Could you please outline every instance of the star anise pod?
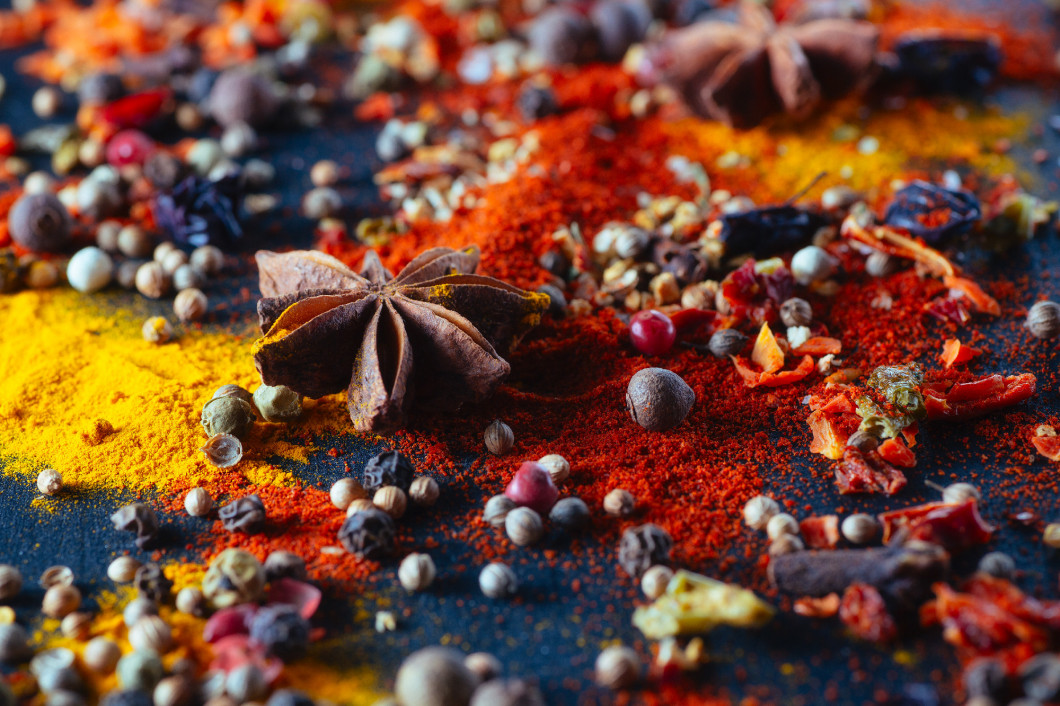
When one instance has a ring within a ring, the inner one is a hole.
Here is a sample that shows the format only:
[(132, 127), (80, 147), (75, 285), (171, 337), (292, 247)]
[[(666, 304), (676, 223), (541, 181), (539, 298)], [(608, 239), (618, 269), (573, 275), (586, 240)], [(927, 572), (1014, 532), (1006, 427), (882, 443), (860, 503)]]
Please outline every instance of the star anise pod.
[(648, 51), (639, 72), (649, 81), (663, 81), (679, 90), (691, 108), (701, 115), (738, 127), (751, 127), (779, 110), (803, 117), (824, 98), (836, 98), (850, 92), (872, 75), (879, 31), (872, 23), (841, 18), (816, 19), (802, 24), (777, 23), (769, 11), (757, 3), (745, 2), (740, 5), (740, 20), (738, 24), (714, 21), (701, 22), (668, 33)]
[(396, 277), (385, 269), (374, 251), (367, 252), (359, 275), (331, 256), (313, 250), (280, 254), (264, 251), (257, 253), (262, 298), (257, 305), (263, 337), (254, 344), (255, 363), (266, 385), (283, 385), (314, 399), (346, 389), (351, 420), (359, 431), (387, 432), (402, 427), (413, 402), (432, 409), (456, 409), (461, 403), (488, 398), (511, 370), (503, 356), (539, 319), (548, 305), (548, 295), (527, 292), (499, 280), (474, 274), (480, 256), (476, 247), (461, 249), (431, 248), (411, 261)]

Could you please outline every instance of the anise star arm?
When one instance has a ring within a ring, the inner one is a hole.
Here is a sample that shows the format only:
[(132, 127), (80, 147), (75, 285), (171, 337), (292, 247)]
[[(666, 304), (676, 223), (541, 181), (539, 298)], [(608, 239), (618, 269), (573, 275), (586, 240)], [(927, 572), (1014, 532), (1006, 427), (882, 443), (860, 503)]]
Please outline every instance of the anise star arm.
[(366, 287), (367, 281), (336, 258), (318, 251), (296, 251), (285, 253), (277, 253), (269, 251), (258, 251), (255, 256), (259, 271), (259, 285), (262, 295), (266, 297), (277, 297), (306, 290), (325, 289), (337, 290), (358, 289)]
[(476, 270), (479, 260), (479, 249), (475, 246), (470, 246), (459, 250), (441, 247), (429, 249), (416, 257), (397, 275), (393, 282), (395, 286), (414, 285), (451, 274), (459, 274), (472, 273)]
[(413, 397), (412, 373), (413, 369), (413, 354), (405, 324), (389, 299), (382, 299), (382, 305), (378, 307), (364, 331), (362, 343), (357, 353), (347, 391), (347, 405), (355, 430), (366, 432), (371, 431), (383, 433), (398, 429), (403, 425)]

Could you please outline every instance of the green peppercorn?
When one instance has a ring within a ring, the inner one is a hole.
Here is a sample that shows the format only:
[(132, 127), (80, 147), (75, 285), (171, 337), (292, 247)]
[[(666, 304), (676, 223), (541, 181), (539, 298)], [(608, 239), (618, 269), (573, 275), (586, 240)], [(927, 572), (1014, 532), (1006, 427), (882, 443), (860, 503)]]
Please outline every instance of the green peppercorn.
[(260, 385), (253, 394), (253, 401), (259, 412), (266, 421), (287, 423), (295, 420), (302, 414), (302, 396), (285, 386), (276, 386)]
[(207, 434), (212, 437), (217, 434), (230, 434), (239, 438), (244, 437), (256, 419), (250, 404), (236, 397), (229, 396), (211, 399), (203, 408), (201, 422)]

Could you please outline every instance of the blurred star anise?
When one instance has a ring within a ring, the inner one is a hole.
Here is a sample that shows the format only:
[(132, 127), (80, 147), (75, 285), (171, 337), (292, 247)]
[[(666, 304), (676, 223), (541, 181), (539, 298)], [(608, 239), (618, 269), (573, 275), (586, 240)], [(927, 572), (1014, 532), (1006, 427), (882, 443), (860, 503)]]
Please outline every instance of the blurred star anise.
[(738, 24), (715, 21), (700, 22), (668, 33), (649, 49), (640, 70), (645, 79), (666, 82), (679, 90), (692, 109), (705, 116), (738, 127), (751, 127), (779, 110), (803, 117), (824, 98), (836, 98), (848, 93), (872, 75), (879, 31), (872, 23), (841, 18), (815, 19), (802, 24), (778, 23), (765, 7), (745, 0), (740, 6), (740, 20)]
[(474, 274), (480, 256), (476, 247), (461, 249), (433, 248), (413, 259), (396, 277), (385, 269), (374, 251), (367, 252), (359, 275), (331, 256), (313, 250), (280, 254), (264, 251), (257, 253), (261, 293), (258, 309), (263, 337), (254, 344), (255, 363), (266, 385), (285, 385), (312, 399), (347, 389), (347, 404), (356, 430), (382, 432), (400, 429), (413, 402), (433, 409), (454, 409), (464, 402), (483, 400), (492, 394), (511, 369), (502, 356), (539, 320), (548, 303), (548, 296), (527, 292), (496, 279)]

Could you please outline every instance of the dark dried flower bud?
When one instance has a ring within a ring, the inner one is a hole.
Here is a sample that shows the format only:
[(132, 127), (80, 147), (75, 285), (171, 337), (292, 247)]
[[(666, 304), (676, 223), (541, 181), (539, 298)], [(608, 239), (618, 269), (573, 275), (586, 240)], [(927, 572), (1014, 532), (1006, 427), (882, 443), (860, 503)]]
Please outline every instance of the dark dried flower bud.
[(150, 562), (143, 565), (137, 569), (134, 580), (134, 586), (140, 596), (158, 603), (163, 603), (168, 600), (172, 587), (172, 583), (164, 574), (161, 568), (157, 563)]
[(10, 235), (13, 241), (24, 248), (38, 252), (58, 252), (65, 248), (70, 241), (71, 221), (68, 211), (59, 199), (53, 193), (36, 193), (22, 195), (12, 206), (8, 216), (8, 226)]
[(651, 523), (628, 529), (623, 533), (619, 548), (619, 562), (626, 573), (635, 578), (639, 577), (652, 566), (658, 564), (666, 564), (669, 560), (673, 544), (672, 538), (666, 531)]
[(121, 508), (110, 517), (115, 529), (136, 532), (135, 543), (137, 547), (143, 549), (152, 547), (157, 539), (159, 527), (157, 517), (153, 509), (140, 503), (132, 503)]
[(412, 482), (415, 470), (408, 458), (396, 451), (387, 451), (372, 457), (365, 466), (363, 487), (366, 491), (373, 492), (383, 486), (396, 486), (407, 492)]
[(266, 649), (267, 653), (285, 662), (296, 660), (303, 656), (308, 649), (310, 637), (310, 624), (293, 606), (280, 604), (264, 606), (256, 612), (250, 624), (250, 636), (252, 640)]
[(376, 509), (369, 509), (356, 512), (347, 517), (339, 531), (338, 538), (347, 551), (367, 559), (376, 560), (391, 554), (394, 549), (396, 529), (393, 519), (383, 511)]
[(711, 354), (718, 358), (725, 358), (730, 356), (739, 354), (746, 345), (748, 341), (748, 337), (735, 329), (725, 328), (717, 331), (712, 335), (708, 345)]
[(780, 317), (785, 326), (791, 327), (800, 326), (807, 326), (813, 321), (813, 313), (811, 305), (804, 299), (793, 297), (783, 302), (780, 309)]
[(245, 69), (236, 67), (222, 72), (214, 82), (208, 98), (210, 112), (216, 121), (223, 126), (245, 123), (258, 128), (272, 119), (279, 105), (279, 101), (269, 82), (264, 78)]
[(230, 531), (239, 531), (251, 534), (259, 533), (264, 530), (266, 519), (265, 507), (260, 497), (256, 493), (238, 499), (220, 508), (218, 514), (225, 528)]

